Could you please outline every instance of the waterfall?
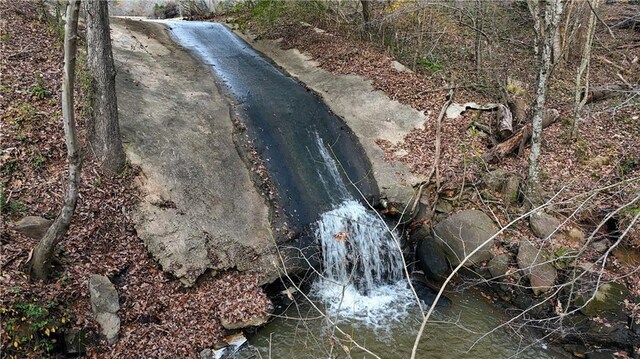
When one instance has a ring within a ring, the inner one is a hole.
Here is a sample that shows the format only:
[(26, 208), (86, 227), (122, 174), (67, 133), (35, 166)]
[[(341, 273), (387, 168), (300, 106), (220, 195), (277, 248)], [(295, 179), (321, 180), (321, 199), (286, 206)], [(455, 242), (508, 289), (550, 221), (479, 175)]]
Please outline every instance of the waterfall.
[(348, 199), (332, 210), (323, 214), (317, 225), (316, 236), (321, 243), (323, 258), (324, 275), (325, 279), (341, 285), (354, 285), (359, 292), (366, 295), (378, 286), (397, 282), (403, 278), (403, 264), (400, 251), (390, 231), (380, 218), (353, 199)]
[(321, 246), (323, 259), (323, 272), (321, 278), (315, 283), (315, 292), (323, 301), (330, 312), (360, 316), (369, 321), (375, 321), (375, 313), (381, 314), (383, 320), (385, 307), (400, 300), (406, 300), (410, 293), (404, 280), (402, 254), (396, 241), (397, 237), (376, 213), (366, 208), (349, 194), (340, 176), (336, 163), (320, 137), (316, 135), (316, 143), (325, 165), (323, 170), (317, 172), (324, 185), (338, 187), (343, 198), (329, 211), (323, 213), (315, 225), (315, 235)]

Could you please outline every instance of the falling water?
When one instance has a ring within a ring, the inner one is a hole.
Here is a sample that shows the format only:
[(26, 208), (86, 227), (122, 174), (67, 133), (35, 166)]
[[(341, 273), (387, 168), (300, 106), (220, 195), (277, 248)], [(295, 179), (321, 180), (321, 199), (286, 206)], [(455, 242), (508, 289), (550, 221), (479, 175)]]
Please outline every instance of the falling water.
[(323, 274), (320, 280), (316, 282), (315, 293), (327, 304), (329, 312), (356, 315), (371, 321), (377, 314), (381, 314), (387, 306), (400, 300), (405, 300), (410, 294), (404, 281), (402, 255), (397, 242), (397, 236), (376, 213), (366, 208), (359, 202), (349, 195), (339, 173), (337, 165), (320, 137), (316, 135), (316, 142), (325, 165), (318, 173), (323, 184), (338, 186), (342, 197), (335, 208), (323, 214), (316, 224), (315, 234), (321, 245), (323, 258)]

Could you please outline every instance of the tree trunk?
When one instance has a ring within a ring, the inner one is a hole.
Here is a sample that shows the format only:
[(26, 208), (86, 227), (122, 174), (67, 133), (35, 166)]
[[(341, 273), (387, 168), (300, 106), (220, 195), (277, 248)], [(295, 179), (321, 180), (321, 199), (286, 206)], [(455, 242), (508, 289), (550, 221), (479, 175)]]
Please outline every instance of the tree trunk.
[(113, 59), (109, 26), (108, 2), (100, 0), (85, 0), (85, 9), (87, 20), (87, 56), (93, 89), (91, 97), (92, 115), (89, 132), (91, 148), (104, 173), (110, 176), (119, 173), (125, 164), (125, 157), (122, 145), (119, 128), (117, 102), (115, 86), (115, 78), (116, 74)]
[(536, 40), (536, 52), (538, 75), (537, 73), (536, 94), (533, 107), (533, 114), (531, 130), (531, 139), (532, 143), (529, 161), (528, 186), (528, 193), (532, 194), (538, 190), (539, 184), (539, 174), (538, 159), (540, 154), (541, 140), (548, 82), (553, 60), (552, 55), (555, 36), (562, 11), (562, 7), (561, 0), (553, 0), (543, 3), (539, 3), (535, 0), (530, 0), (528, 4), (534, 18), (534, 24)]
[(371, 0), (361, 0), (362, 8), (362, 12), (364, 24), (365, 29), (366, 28), (368, 28), (368, 24), (370, 20), (370, 12), (369, 1)]
[(78, 147), (74, 116), (74, 102), (73, 95), (75, 72), (78, 15), (80, 4), (80, 0), (71, 0), (67, 8), (67, 14), (65, 27), (64, 50), (64, 73), (62, 95), (63, 121), (67, 148), (69, 169), (68, 176), (68, 186), (64, 201), (63, 207), (54, 222), (34, 249), (31, 261), (31, 277), (35, 279), (46, 280), (49, 270), (55, 246), (62, 240), (66, 233), (76, 206), (80, 179), (81, 159)]
[(592, 43), (595, 31), (596, 19), (596, 14), (595, 12), (598, 6), (598, 0), (593, 0), (593, 3), (589, 18), (587, 33), (583, 49), (581, 63), (577, 71), (576, 80), (574, 112), (574, 121), (571, 135), (572, 139), (577, 139), (579, 122), (582, 109), (587, 102), (589, 91), (589, 72)]

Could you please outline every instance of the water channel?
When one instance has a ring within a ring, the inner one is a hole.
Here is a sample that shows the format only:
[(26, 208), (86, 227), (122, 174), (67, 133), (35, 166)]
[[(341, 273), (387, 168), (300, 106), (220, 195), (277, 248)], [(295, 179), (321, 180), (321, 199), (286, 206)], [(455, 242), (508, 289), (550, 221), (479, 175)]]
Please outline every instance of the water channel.
[[(381, 358), (409, 358), (422, 316), (404, 278), (404, 265), (396, 234), (388, 230), (383, 221), (365, 206), (362, 198), (376, 198), (378, 194), (376, 182), (369, 174), (370, 165), (353, 134), (341, 119), (337, 118), (318, 97), (263, 57), (222, 24), (197, 22), (167, 21), (174, 39), (211, 67), (221, 86), (226, 89), (246, 123), (248, 135), (265, 164), (278, 192), (279, 204), (287, 210), (287, 220), (298, 232), (306, 228), (322, 247), (324, 272), (308, 293), (309, 301), (298, 301), (250, 339), (255, 357), (270, 358), (313, 358), (336, 357), (376, 357), (343, 340), (348, 336)], [(476, 292), (447, 293), (452, 302), (450, 306), (438, 309), (420, 342), (418, 358), (504, 358), (514, 356), (525, 358), (565, 358), (565, 353), (554, 351), (541, 342), (533, 342), (528, 330), (517, 334), (502, 328), (494, 329), (509, 318), (507, 313), (487, 303)], [(338, 331), (330, 323), (338, 323)]]

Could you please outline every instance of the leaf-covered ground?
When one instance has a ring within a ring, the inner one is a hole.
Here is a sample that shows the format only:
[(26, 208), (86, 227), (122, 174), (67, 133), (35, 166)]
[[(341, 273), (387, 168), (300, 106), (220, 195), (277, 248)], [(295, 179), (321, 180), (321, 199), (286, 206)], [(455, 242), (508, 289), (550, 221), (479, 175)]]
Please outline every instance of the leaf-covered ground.
[[(2, 0), (0, 4), (1, 84), (0, 88), (1, 142), (2, 227), (0, 257), (0, 300), (2, 357), (42, 357), (49, 349), (54, 356), (62, 342), (61, 332), (88, 330), (91, 344), (86, 355), (93, 357), (196, 357), (201, 349), (214, 347), (227, 334), (220, 324), (220, 317), (233, 321), (267, 310), (271, 304), (254, 277), (229, 272), (213, 277), (206, 274), (194, 288), (186, 288), (178, 281), (164, 274), (156, 263), (149, 257), (141, 240), (137, 238), (131, 217), (138, 199), (135, 179), (140, 169), (130, 166), (114, 179), (101, 174), (86, 147), (87, 116), (85, 112), (87, 76), (79, 66), (76, 87), (76, 116), (83, 145), (83, 165), (79, 201), (68, 234), (57, 249), (52, 278), (46, 284), (28, 280), (26, 263), (36, 242), (12, 230), (11, 223), (29, 214), (54, 219), (61, 206), (66, 175), (66, 154), (60, 104), (62, 69), (61, 28), (55, 25), (55, 19), (45, 20), (36, 2)], [(91, 313), (87, 283), (89, 276), (94, 273), (105, 274), (113, 281), (120, 296), (122, 326), (118, 343), (111, 348), (97, 338), (97, 329)]]

